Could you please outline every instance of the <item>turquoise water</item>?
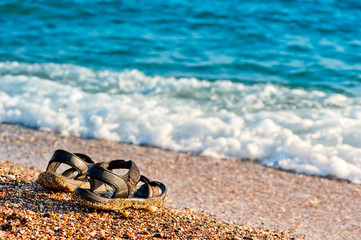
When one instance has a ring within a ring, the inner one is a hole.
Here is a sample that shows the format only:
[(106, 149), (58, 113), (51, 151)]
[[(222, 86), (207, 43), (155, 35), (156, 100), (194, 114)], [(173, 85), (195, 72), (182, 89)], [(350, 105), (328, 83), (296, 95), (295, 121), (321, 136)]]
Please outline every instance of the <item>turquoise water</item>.
[(357, 183), (361, 181), (361, 2), (353, 1), (274, 1), (270, 2), (258, 1), (141, 1), (128, 2), (99, 0), (87, 1), (0, 1), (0, 122), (9, 122), (68, 135), (109, 139), (117, 141), (158, 146), (163, 148), (221, 157), (249, 158), (271, 167), (289, 169), (303, 173), (319, 175), (333, 175)]
[(291, 1), (273, 1), (269, 3), (262, 1), (247, 2), (237, 1), (135, 1), (131, 3), (116, 1), (2, 1), (0, 8), (0, 35), (1, 39), (0, 60), (36, 63), (70, 63), (97, 69), (110, 69), (114, 70), (137, 69), (151, 75), (182, 77), (193, 77), (210, 80), (226, 79), (251, 84), (257, 82), (273, 82), (284, 85), (309, 87), (360, 96), (361, 48), (361, 2), (355, 1)]

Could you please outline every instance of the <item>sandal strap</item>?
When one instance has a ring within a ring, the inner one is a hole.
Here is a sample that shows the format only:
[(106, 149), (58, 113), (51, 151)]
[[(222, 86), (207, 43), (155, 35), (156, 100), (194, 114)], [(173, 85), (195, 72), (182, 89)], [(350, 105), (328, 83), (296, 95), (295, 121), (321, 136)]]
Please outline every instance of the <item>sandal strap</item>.
[(86, 176), (86, 172), (90, 166), (95, 163), (91, 160), (91, 158), (86, 155), (78, 153), (74, 153), (74, 154), (64, 150), (60, 149), (59, 149), (54, 152), (54, 153), (51, 159), (48, 164), (47, 169), (46, 171), (55, 172), (58, 167), (59, 167), (61, 163), (66, 164), (72, 167), (72, 168), (67, 170), (64, 174), (68, 174), (71, 171), (78, 171), (78, 175), (74, 178), (78, 180), (83, 180)]
[[(91, 184), (91, 190), (94, 191), (93, 186), (94, 188), (94, 183), (93, 179), (99, 180), (111, 186), (115, 190), (112, 197), (121, 198), (127, 198), (132, 195), (136, 188), (137, 183), (140, 179), (140, 173), (138, 168), (136, 164), (131, 160), (127, 161), (123, 160), (114, 160), (110, 162), (105, 162), (92, 165), (87, 171), (87, 175)], [(112, 172), (111, 170), (121, 168), (129, 169), (128, 173), (122, 176), (120, 176)]]

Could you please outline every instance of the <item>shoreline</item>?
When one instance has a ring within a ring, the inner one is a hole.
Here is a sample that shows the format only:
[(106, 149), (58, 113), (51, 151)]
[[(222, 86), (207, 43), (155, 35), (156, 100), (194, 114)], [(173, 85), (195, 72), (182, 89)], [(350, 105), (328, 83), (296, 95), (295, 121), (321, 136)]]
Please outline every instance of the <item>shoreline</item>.
[(166, 208), (187, 209), (207, 215), (236, 224), (269, 229), (280, 229), (299, 237), (305, 235), (305, 239), (330, 239), (335, 238), (350, 239), (359, 237), (361, 230), (359, 213), (361, 209), (361, 186), (342, 180), (303, 175), (292, 172), (268, 168), (252, 162), (233, 159), (220, 159), (208, 157), (202, 157), (191, 154), (170, 151), (152, 147), (139, 146), (103, 140), (76, 138), (72, 136), (65, 137), (52, 133), (31, 129), (9, 124), (0, 124), (0, 161), (7, 161), (44, 171), (49, 160), (54, 151), (59, 148), (74, 152), (79, 152), (87, 154), (96, 162), (118, 159), (131, 159), (136, 162), (142, 174), (166, 184), (169, 190), (169, 198), (166, 204)]

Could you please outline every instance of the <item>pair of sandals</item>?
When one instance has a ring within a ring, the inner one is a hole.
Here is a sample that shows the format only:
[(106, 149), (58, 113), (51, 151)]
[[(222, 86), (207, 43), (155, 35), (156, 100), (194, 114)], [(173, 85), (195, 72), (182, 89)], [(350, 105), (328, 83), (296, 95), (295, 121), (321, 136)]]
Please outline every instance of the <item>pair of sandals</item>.
[[(138, 167), (133, 161), (115, 160), (108, 162), (95, 163), (91, 158), (86, 155), (78, 153), (72, 153), (60, 149), (55, 151), (49, 163), (45, 172), (40, 173), (36, 182), (45, 188), (58, 190), (68, 192), (72, 192), (72, 198), (79, 203), (93, 208), (105, 210), (119, 210), (127, 208), (144, 209), (161, 206), (167, 200), (167, 188), (163, 183), (156, 181), (152, 181), (140, 174)], [(119, 175), (112, 171), (118, 169), (127, 170), (127, 174)], [(64, 171), (57, 173), (64, 164), (66, 167)], [(139, 181), (144, 184), (138, 186)]]

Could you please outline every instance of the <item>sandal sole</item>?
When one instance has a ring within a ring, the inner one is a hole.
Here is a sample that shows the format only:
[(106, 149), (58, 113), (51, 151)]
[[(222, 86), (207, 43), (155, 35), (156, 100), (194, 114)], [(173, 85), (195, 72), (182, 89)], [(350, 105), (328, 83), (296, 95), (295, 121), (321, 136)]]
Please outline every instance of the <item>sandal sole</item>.
[[(45, 188), (49, 189), (62, 191), (67, 192), (72, 192), (77, 188), (72, 186), (67, 182), (67, 179), (60, 175), (56, 173), (46, 171), (39, 174), (38, 178), (35, 183), (37, 183)], [(88, 182), (84, 182), (79, 185), (79, 187), (87, 188), (90, 188), (90, 184)]]
[(166, 194), (160, 198), (140, 199), (142, 198), (123, 198), (111, 199), (101, 202), (96, 202), (87, 197), (85, 189), (78, 188), (77, 190), (72, 193), (72, 199), (83, 205), (93, 208), (103, 210), (110, 210), (117, 211), (128, 208), (139, 209), (146, 209), (153, 206), (158, 207), (162, 206), (167, 199), (167, 195)]

